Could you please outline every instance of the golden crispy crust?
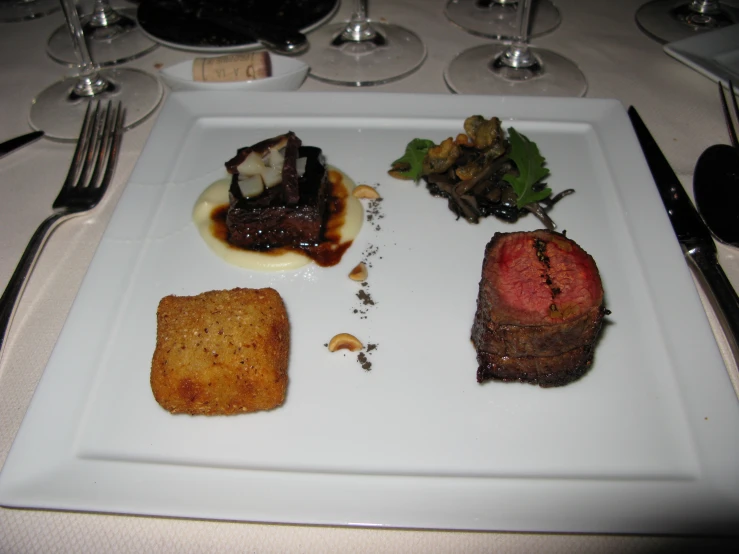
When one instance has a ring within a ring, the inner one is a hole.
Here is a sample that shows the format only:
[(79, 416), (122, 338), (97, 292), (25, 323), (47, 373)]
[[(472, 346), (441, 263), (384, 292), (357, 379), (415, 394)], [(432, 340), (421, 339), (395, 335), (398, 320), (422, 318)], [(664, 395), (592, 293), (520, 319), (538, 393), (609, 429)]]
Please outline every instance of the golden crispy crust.
[(173, 413), (220, 415), (269, 410), (282, 405), (286, 395), (290, 331), (286, 310), (279, 293), (270, 288), (260, 289), (239, 289), (212, 291), (189, 297), (168, 296), (161, 299), (157, 312), (157, 340), (151, 368), (151, 387), (155, 398), (162, 407)]

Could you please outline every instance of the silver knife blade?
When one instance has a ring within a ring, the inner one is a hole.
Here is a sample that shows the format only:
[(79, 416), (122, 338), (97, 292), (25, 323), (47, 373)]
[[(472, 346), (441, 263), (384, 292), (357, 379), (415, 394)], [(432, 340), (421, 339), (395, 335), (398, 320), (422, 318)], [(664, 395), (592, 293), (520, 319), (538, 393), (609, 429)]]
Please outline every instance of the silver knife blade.
[(635, 109), (630, 106), (628, 113), (656, 185), (661, 196), (677, 238), (690, 265), (694, 271), (715, 311), (735, 359), (739, 363), (739, 298), (719, 263), (715, 244), (708, 228), (703, 221), (690, 198), (648, 129)]
[(0, 144), (0, 158), (14, 151), (39, 139), (44, 136), (44, 131), (35, 131), (24, 135), (10, 139)]
[(644, 123), (635, 109), (630, 106), (628, 113), (659, 191), (676, 235), (681, 243), (699, 244), (715, 250), (715, 246), (711, 234), (672, 168)]

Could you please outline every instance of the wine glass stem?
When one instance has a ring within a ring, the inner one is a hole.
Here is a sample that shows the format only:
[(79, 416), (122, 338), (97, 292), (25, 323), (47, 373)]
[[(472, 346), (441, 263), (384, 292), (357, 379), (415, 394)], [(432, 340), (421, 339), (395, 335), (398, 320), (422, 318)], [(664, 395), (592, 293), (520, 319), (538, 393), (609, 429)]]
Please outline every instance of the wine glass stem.
[(692, 0), (689, 4), (689, 8), (693, 11), (697, 13), (709, 15), (716, 14), (720, 12), (720, 2), (717, 0)]
[(91, 58), (86, 44), (82, 27), (75, 5), (74, 0), (60, 0), (66, 19), (72, 39), (75, 52), (79, 66), (79, 79), (74, 88), (74, 94), (81, 97), (90, 97), (98, 94), (108, 88), (108, 83), (99, 76)]
[(367, 0), (357, 0), (356, 7), (346, 28), (342, 34), (342, 38), (347, 41), (360, 42), (371, 40), (375, 38), (376, 33), (370, 24), (367, 14)]
[(109, 0), (95, 0), (94, 9), (90, 19), (90, 24), (94, 27), (106, 27), (116, 23), (120, 19), (120, 15), (110, 6)]
[(531, 4), (531, 0), (519, 0), (517, 11), (517, 33), (510, 44), (500, 56), (500, 62), (509, 67), (517, 69), (522, 68), (528, 68), (536, 65), (537, 61), (530, 51), (528, 45), (528, 31), (530, 22)]

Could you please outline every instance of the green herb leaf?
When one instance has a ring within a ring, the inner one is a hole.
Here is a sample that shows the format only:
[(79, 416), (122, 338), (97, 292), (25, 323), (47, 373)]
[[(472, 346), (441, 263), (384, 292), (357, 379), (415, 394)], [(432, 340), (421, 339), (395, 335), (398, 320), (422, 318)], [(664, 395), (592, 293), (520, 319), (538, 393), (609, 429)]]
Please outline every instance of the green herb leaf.
[(502, 178), (509, 183), (518, 197), (516, 207), (521, 208), (527, 204), (545, 199), (552, 193), (549, 187), (536, 192), (533, 187), (551, 172), (544, 166), (545, 160), (541, 155), (536, 144), (511, 127), (508, 132), (511, 149), (509, 155), (519, 171), (519, 175), (507, 174)]
[(409, 142), (406, 148), (405, 153), (402, 157), (392, 162), (392, 166), (389, 174), (397, 178), (418, 181), (421, 176), (424, 159), (429, 149), (436, 145), (433, 141), (425, 139), (416, 138)]

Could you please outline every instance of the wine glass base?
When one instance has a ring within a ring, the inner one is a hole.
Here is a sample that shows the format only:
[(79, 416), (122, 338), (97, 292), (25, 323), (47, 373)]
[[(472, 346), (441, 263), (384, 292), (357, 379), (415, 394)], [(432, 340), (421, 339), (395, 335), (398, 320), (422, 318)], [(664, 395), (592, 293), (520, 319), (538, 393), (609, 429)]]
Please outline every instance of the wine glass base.
[(79, 97), (73, 93), (75, 84), (79, 81), (79, 77), (67, 78), (58, 82), (43, 90), (32, 102), (29, 119), (32, 128), (44, 131), (46, 137), (57, 141), (77, 141), (86, 109), (90, 100), (109, 100), (120, 101), (126, 110), (125, 129), (129, 129), (142, 122), (156, 110), (163, 96), (163, 87), (156, 77), (137, 69), (121, 68), (102, 70), (97, 73), (112, 85), (106, 91), (91, 97)]
[(426, 58), (426, 48), (420, 38), (413, 32), (397, 25), (373, 22), (371, 26), (377, 33), (380, 39), (357, 42), (335, 40), (348, 27), (346, 22), (324, 26), (309, 35), (311, 47), (300, 59), (310, 66), (310, 77), (329, 83), (350, 86), (366, 86), (383, 84), (403, 78), (418, 69)]
[[(115, 11), (124, 17), (123, 21), (108, 26), (95, 28), (90, 25), (90, 16), (81, 18), (86, 41), (91, 58), (99, 67), (106, 67), (122, 64), (148, 54), (158, 46), (143, 33), (136, 22), (136, 9), (119, 8)], [(69, 29), (65, 24), (53, 32), (47, 44), (47, 54), (55, 61), (74, 68), (78, 63)]]
[(463, 94), (477, 94), (511, 96), (581, 97), (588, 91), (586, 79), (575, 63), (557, 53), (539, 48), (528, 48), (536, 58), (540, 67), (540, 71), (496, 67), (495, 61), (505, 49), (505, 45), (496, 44), (477, 47), (466, 50), (457, 55), (445, 70), (444, 77), (448, 87), (455, 92)]
[(684, 39), (734, 24), (739, 22), (739, 7), (729, 0), (721, 0), (720, 5), (720, 14), (698, 14), (688, 9), (689, 0), (654, 0), (643, 5), (636, 11), (635, 18), (638, 27), (651, 38), (661, 43), (668, 43)]
[[(493, 2), (480, 2), (480, 0), (450, 0), (445, 9), (445, 15), (453, 23), (471, 34), (500, 40), (513, 38), (518, 35), (517, 22), (517, 4), (497, 4)], [(561, 23), (561, 15), (557, 7), (549, 0), (541, 0), (533, 3), (531, 10), (531, 23), (529, 37), (536, 37), (549, 33), (556, 29)]]
[(39, 18), (62, 9), (59, 0), (36, 0), (25, 2), (21, 0), (14, 1), (7, 1), (0, 4), (0, 22), (5, 23), (24, 21)]

